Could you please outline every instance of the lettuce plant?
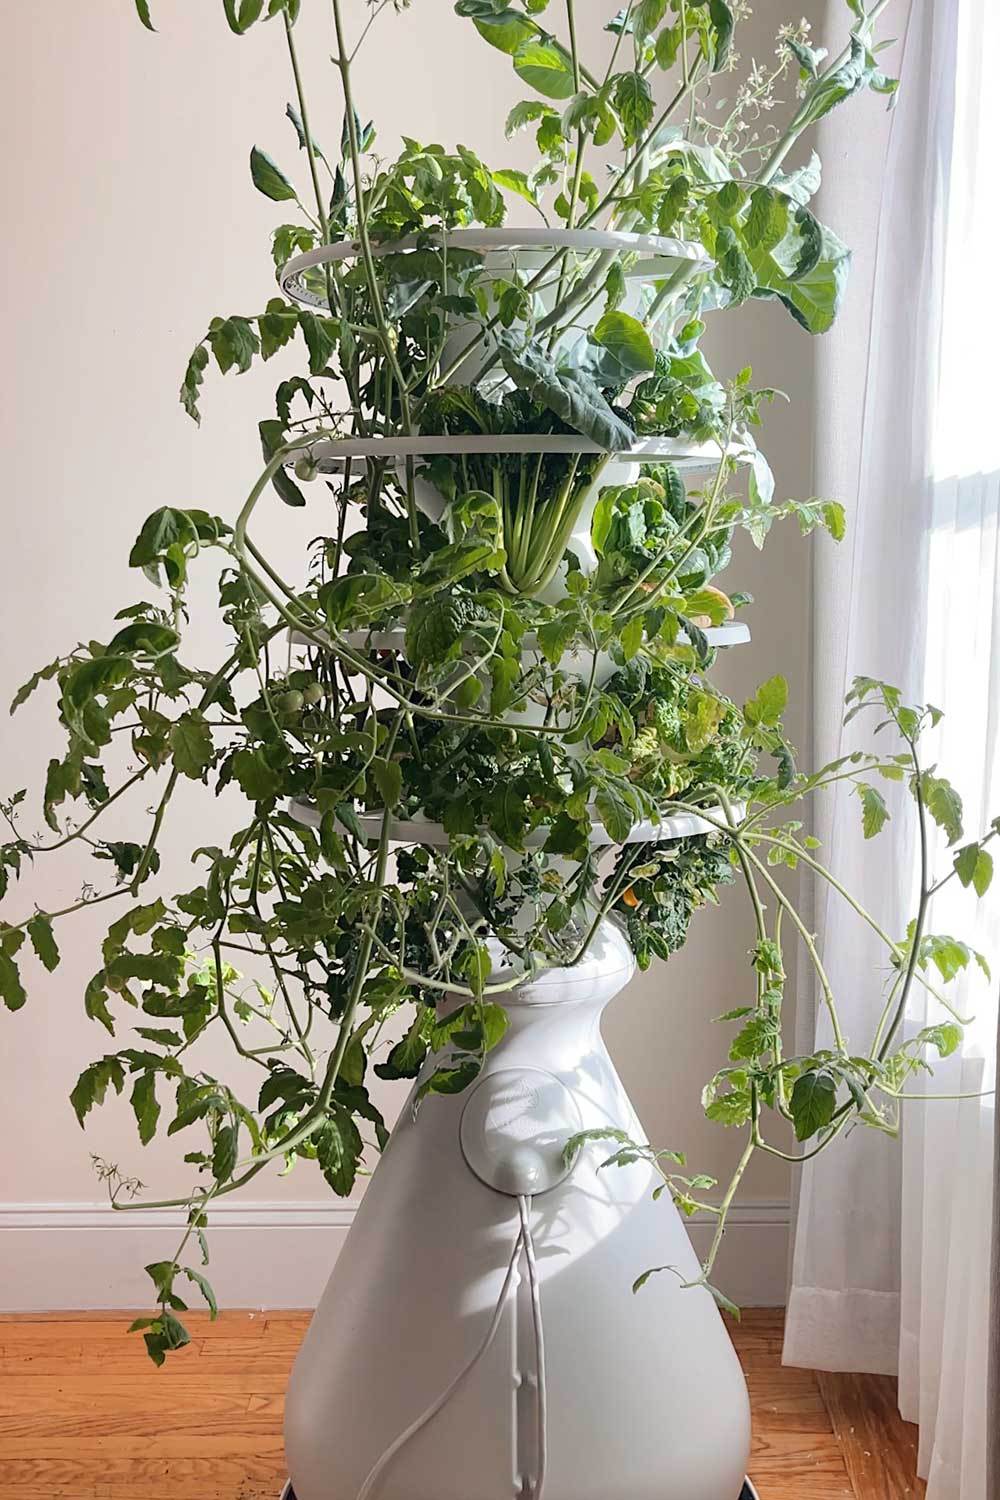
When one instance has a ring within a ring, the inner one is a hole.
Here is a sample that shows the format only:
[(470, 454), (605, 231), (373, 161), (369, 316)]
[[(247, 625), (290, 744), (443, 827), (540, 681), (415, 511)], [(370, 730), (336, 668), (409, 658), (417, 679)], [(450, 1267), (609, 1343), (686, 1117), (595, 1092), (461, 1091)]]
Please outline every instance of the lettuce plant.
[[(72, 844), (90, 849), (97, 874), (64, 910), (10, 911), (0, 926), (0, 995), (11, 1011), (26, 1003), (31, 951), (54, 970), (61, 923), (100, 903), (113, 915), (82, 1004), (109, 1039), (80, 1075), (70, 1101), (81, 1123), (112, 1091), (129, 1093), (141, 1141), (183, 1132), (193, 1176), (182, 1243), (149, 1269), (158, 1309), (139, 1323), (154, 1361), (185, 1342), (183, 1282), (215, 1300), (203, 1269), (212, 1204), (273, 1166), (313, 1159), (336, 1194), (350, 1194), (365, 1153), (387, 1138), (368, 1080), (421, 1078), (416, 1098), (464, 1090), (506, 1028), (505, 994), (540, 967), (579, 963), (602, 919), (620, 920), (642, 967), (682, 946), (691, 917), (725, 882), (741, 882), (757, 924), (744, 1001), (726, 1014), (729, 1059), (705, 1089), (706, 1113), (744, 1137), (735, 1177), (710, 1206), (719, 1228), (701, 1277), (708, 1282), (729, 1206), (753, 1152), (785, 1153), (768, 1137), (774, 1115), (790, 1121), (808, 1156), (858, 1122), (892, 1132), (906, 1079), (961, 1036), (946, 987), (978, 954), (926, 928), (931, 895), (950, 878), (985, 892), (997, 826), (966, 841), (958, 797), (921, 748), (938, 715), (873, 680), (854, 684), (849, 712), (877, 712), (884, 747), (802, 775), (781, 726), (787, 685), (775, 674), (741, 707), (712, 683), (716, 635), (749, 600), (721, 579), (737, 528), (761, 545), (779, 516), (842, 537), (844, 513), (834, 501), (781, 502), (753, 436), (771, 392), (717, 380), (699, 346), (707, 319), (753, 297), (776, 302), (811, 334), (834, 320), (850, 256), (808, 206), (820, 180), (816, 153), (788, 166), (802, 135), (831, 109), (867, 87), (892, 95), (874, 31), (885, 4), (848, 0), (852, 31), (845, 53), (829, 61), (801, 25), (782, 27), (772, 64), (742, 67), (736, 49), (740, 0), (633, 0), (608, 20), (606, 56), (585, 60), (577, 46), (575, 0), (458, 0), (457, 14), (484, 38), (483, 77), (507, 58), (529, 94), (511, 113), (507, 131), (531, 130), (539, 152), (531, 172), (488, 168), (471, 150), (407, 141), (394, 161), (382, 160), (351, 86), (353, 52), (377, 39), (389, 1), (369, 3), (360, 41), (347, 38), (341, 0), (330, 11), (344, 114), (335, 151), (315, 136), (295, 50), (299, 0), (223, 0), (234, 33), (269, 20), (287, 48), (295, 96), (286, 111), (302, 165), (300, 184), (257, 145), (249, 161), (253, 185), (291, 215), (273, 231), (273, 260), (296, 297), (274, 296), (257, 312), (211, 319), (184, 372), (180, 401), (197, 422), (209, 367), (241, 373), (299, 340), (304, 360), (259, 425), (263, 469), (238, 512), (161, 508), (146, 520), (129, 556), (145, 584), (100, 635), (36, 671), (13, 705), (44, 684), (54, 693), (66, 745), (47, 767), (41, 808), (52, 837), (28, 836), (21, 790), (1, 804), (0, 897), (11, 907), (25, 867)], [(905, 934), (889, 934), (843, 888), (792, 811), (802, 795), (846, 781), (857, 790), (868, 837), (887, 821), (880, 779), (906, 783), (923, 835), (919, 906)], [(830, 881), (884, 943), (891, 976), (869, 1038), (844, 1038), (816, 942), (777, 874), (801, 866)], [(593, 238), (496, 266), (462, 232), (504, 227), (511, 203), (545, 227), (677, 237), (677, 269), (636, 288), (639, 250)], [(185, 890), (163, 889), (157, 848), (178, 786), (235, 791), (242, 813), (226, 846), (192, 847), (197, 872)], [(788, 942), (804, 945), (830, 1015), (834, 1045), (809, 1057), (785, 1052), (781, 1021)], [(260, 504), (306, 505), (322, 530), (297, 579), (285, 580), (253, 536)], [(715, 451), (709, 479), (694, 489), (671, 463), (651, 463), (610, 479), (608, 459), (647, 436)], [(189, 576), (216, 562), (227, 650), (219, 661), (191, 656)], [(615, 1161), (648, 1154), (686, 1212), (714, 1185), (647, 1143), (616, 1141)], [(258, 1079), (251, 1094), (205, 1071), (198, 1044), (219, 1031)], [(129, 840), (102, 838), (104, 814), (137, 786), (153, 806)], [(901, 1021), (914, 983), (941, 1001), (941, 1022), (903, 1041)], [(115, 1207), (128, 1211), (137, 1180), (101, 1162)], [(440, 452), (452, 438), (515, 439), (506, 452)], [(706, 832), (661, 842), (660, 823), (694, 813)], [(530, 451), (537, 439), (586, 439), (578, 453)], [(296, 258), (339, 239), (348, 253), (303, 266)], [(931, 823), (956, 853), (934, 874)], [(590, 565), (567, 546), (589, 515)], [(784, 131), (767, 122), (787, 94)]]

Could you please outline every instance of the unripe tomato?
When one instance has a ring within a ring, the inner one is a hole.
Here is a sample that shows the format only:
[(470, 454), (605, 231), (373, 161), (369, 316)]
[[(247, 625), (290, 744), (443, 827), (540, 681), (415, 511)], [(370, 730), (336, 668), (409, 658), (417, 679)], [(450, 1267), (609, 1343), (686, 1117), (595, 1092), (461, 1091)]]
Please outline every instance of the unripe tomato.
[(305, 704), (311, 707), (316, 705), (323, 700), (324, 690), (322, 686), (317, 680), (308, 684), (304, 689), (302, 694)]
[(302, 710), (304, 702), (304, 694), (297, 690), (290, 690), (282, 695), (279, 705), (283, 713), (294, 714)]

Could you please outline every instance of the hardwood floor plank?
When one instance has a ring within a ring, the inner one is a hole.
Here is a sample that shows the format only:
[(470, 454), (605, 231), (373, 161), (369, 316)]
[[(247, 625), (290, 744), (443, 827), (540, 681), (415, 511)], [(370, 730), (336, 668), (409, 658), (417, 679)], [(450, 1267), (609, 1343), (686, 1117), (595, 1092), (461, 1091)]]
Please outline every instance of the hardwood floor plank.
[(152, 1366), (140, 1337), (123, 1335), (120, 1340), (49, 1342), (38, 1347), (0, 1344), (0, 1378), (19, 1374), (52, 1375), (75, 1373), (79, 1376), (89, 1370), (102, 1379), (112, 1373), (154, 1374), (164, 1382), (193, 1372), (223, 1374), (245, 1372), (251, 1364), (254, 1372), (275, 1373), (289, 1369), (297, 1345), (275, 1341), (196, 1337), (191, 1344), (168, 1359), (159, 1371)]
[(283, 1421), (285, 1398), (284, 1391), (274, 1394), (254, 1394), (250, 1396), (247, 1411), (252, 1414), (261, 1414), (262, 1420), (272, 1419), (279, 1424)]
[(831, 1420), (813, 1372), (788, 1369), (747, 1371), (747, 1381), (755, 1423), (770, 1430), (789, 1430), (804, 1433), (817, 1432), (829, 1434), (833, 1431)]
[(729, 1326), (738, 1330), (768, 1331), (779, 1337), (783, 1337), (785, 1316), (783, 1308), (750, 1307), (742, 1310), (739, 1318), (726, 1316)]
[[(190, 1457), (210, 1442), (213, 1451), (225, 1451), (216, 1442), (226, 1442), (231, 1435), (237, 1442), (236, 1452), (254, 1448), (256, 1435), (270, 1436), (281, 1427), (272, 1410), (249, 1411), (250, 1398), (245, 1396), (229, 1400), (229, 1408), (207, 1405), (185, 1411), (164, 1407), (151, 1410), (132, 1410), (116, 1402), (112, 1409), (86, 1411), (83, 1415), (64, 1410), (0, 1416), (0, 1453), (6, 1458), (39, 1456), (54, 1449), (59, 1453), (70, 1449), (79, 1455), (91, 1451), (106, 1451), (109, 1445), (127, 1457), (135, 1446), (132, 1439), (141, 1439), (148, 1445), (140, 1451), (152, 1457), (179, 1453)], [(169, 1443), (169, 1452), (158, 1447), (161, 1442)]]
[[(285, 1386), (294, 1355), (311, 1319), (308, 1311), (224, 1313), (215, 1325), (202, 1313), (186, 1315), (193, 1343), (159, 1370), (149, 1362), (140, 1339), (123, 1333), (131, 1316), (118, 1313), (7, 1316), (0, 1318), (0, 1496), (21, 1500), (276, 1500), (284, 1477), (281, 1431)], [(915, 1479), (915, 1432), (897, 1417), (894, 1382), (871, 1377), (832, 1376), (780, 1366), (783, 1318), (779, 1309), (752, 1309), (730, 1329), (747, 1375), (755, 1421), (751, 1472), (763, 1500), (921, 1500), (925, 1487)]]
[(154, 1384), (131, 1381), (111, 1389), (103, 1382), (82, 1383), (61, 1381), (58, 1377), (38, 1377), (32, 1380), (0, 1382), (0, 1454), (3, 1450), (2, 1433), (15, 1430), (17, 1419), (34, 1418), (40, 1426), (85, 1418), (124, 1423), (143, 1416), (181, 1420), (218, 1415), (234, 1419), (249, 1411), (253, 1402), (273, 1400), (275, 1394), (230, 1390), (228, 1381), (224, 1390), (219, 1389), (220, 1382), (214, 1381), (204, 1388), (194, 1389), (174, 1383), (155, 1389)]
[(783, 1338), (783, 1319), (780, 1309), (746, 1309), (739, 1320), (726, 1316), (726, 1325), (745, 1371), (767, 1369), (780, 1367)]
[(267, 1313), (265, 1327), (267, 1334), (279, 1333), (291, 1335), (297, 1333), (299, 1337), (303, 1337), (311, 1321), (312, 1316), (311, 1312), (297, 1313), (288, 1312), (283, 1314)]
[(223, 1384), (215, 1374), (193, 1373), (189, 1367), (168, 1375), (165, 1367), (158, 1369), (147, 1360), (146, 1366), (138, 1375), (102, 1372), (99, 1380), (81, 1379), (80, 1373), (30, 1374), (20, 1371), (0, 1378), (0, 1410), (7, 1412), (44, 1407), (48, 1409), (70, 1398), (103, 1400), (105, 1405), (116, 1405), (133, 1400), (180, 1409), (205, 1401), (222, 1388), (227, 1398), (282, 1394), (287, 1384), (287, 1370), (267, 1373), (252, 1368), (228, 1374)]
[[(24, 1343), (39, 1344), (51, 1341), (116, 1339), (124, 1336), (134, 1318), (151, 1315), (149, 1308), (132, 1312), (119, 1312), (44, 1314), (0, 1314), (0, 1345), (7, 1346)], [(227, 1338), (262, 1338), (269, 1324), (278, 1330), (285, 1324), (279, 1314), (248, 1311), (220, 1311), (216, 1319), (198, 1309), (191, 1309), (182, 1316), (190, 1330), (224, 1332)], [(301, 1322), (301, 1313), (295, 1318)]]
[(754, 1434), (749, 1468), (751, 1477), (761, 1492), (761, 1500), (855, 1500), (855, 1495), (839, 1444), (832, 1433), (823, 1434), (775, 1430), (758, 1421)]
[(916, 1477), (917, 1428), (903, 1421), (898, 1411), (896, 1381), (884, 1376), (819, 1373), (816, 1378), (829, 1412), (856, 1495), (864, 1500), (904, 1500), (926, 1495), (926, 1484)]
[(237, 1458), (127, 1459), (110, 1456), (51, 1460), (29, 1459), (12, 1460), (0, 1459), (0, 1493), (14, 1500), (276, 1500), (285, 1476), (281, 1459), (246, 1453)]
[(232, 1459), (238, 1462), (242, 1456), (251, 1455), (256, 1459), (272, 1458), (279, 1467), (283, 1460), (283, 1443), (280, 1425), (247, 1416), (226, 1421), (207, 1417), (190, 1428), (175, 1426), (165, 1428), (161, 1417), (122, 1421), (106, 1433), (90, 1422), (67, 1424), (69, 1428), (50, 1435), (36, 1432), (23, 1438), (3, 1435), (0, 1448), (4, 1460), (61, 1461), (69, 1450), (76, 1459), (106, 1457), (123, 1462), (130, 1460), (157, 1460)]

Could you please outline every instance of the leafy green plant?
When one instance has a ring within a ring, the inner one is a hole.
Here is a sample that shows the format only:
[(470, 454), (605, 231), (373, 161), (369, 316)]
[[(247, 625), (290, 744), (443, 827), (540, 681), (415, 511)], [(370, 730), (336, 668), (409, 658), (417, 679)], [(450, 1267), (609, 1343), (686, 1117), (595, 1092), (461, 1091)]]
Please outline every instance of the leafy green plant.
[[(936, 715), (872, 680), (854, 685), (851, 713), (877, 708), (899, 745), (800, 775), (781, 725), (788, 688), (774, 675), (741, 708), (713, 685), (714, 636), (748, 597), (719, 583), (737, 527), (761, 546), (779, 516), (843, 535), (844, 512), (832, 501), (781, 502), (752, 434), (773, 392), (716, 380), (699, 346), (707, 317), (752, 297), (779, 301), (811, 333), (830, 326), (843, 291), (848, 252), (807, 206), (820, 178), (816, 156), (788, 172), (783, 164), (805, 130), (852, 93), (893, 88), (878, 68), (875, 23), (885, 5), (848, 0), (853, 26), (848, 50), (828, 65), (802, 26), (782, 28), (773, 66), (750, 65), (726, 119), (709, 107), (720, 77), (738, 67), (734, 41), (743, 6), (723, 0), (633, 0), (607, 22), (608, 54), (595, 68), (578, 51), (573, 0), (565, 0), (565, 40), (545, 30), (546, 0), (459, 0), (456, 9), (532, 91), (511, 113), (507, 131), (533, 130), (539, 154), (533, 171), (491, 170), (471, 151), (407, 141), (392, 163), (371, 156), (375, 135), (356, 108), (340, 0), (331, 3), (344, 112), (337, 153), (315, 139), (294, 46), (299, 0), (223, 0), (234, 33), (269, 20), (284, 34), (297, 95), (287, 109), (307, 187), (255, 145), (249, 168), (256, 189), (294, 213), (272, 236), (276, 265), (338, 237), (350, 252), (296, 272), (298, 301), (276, 296), (259, 313), (212, 318), (183, 375), (181, 403), (197, 421), (208, 367), (243, 373), (301, 339), (303, 371), (280, 383), (259, 431), (264, 467), (236, 517), (166, 506), (147, 518), (129, 558), (146, 583), (103, 634), (36, 671), (13, 704), (45, 685), (55, 694), (66, 745), (47, 767), (41, 804), (51, 839), (23, 832), (24, 791), (1, 804), (0, 899), (9, 899), (26, 865), (72, 844), (90, 849), (102, 876), (65, 907), (0, 922), (0, 995), (11, 1011), (27, 1003), (24, 954), (56, 968), (58, 923), (99, 903), (114, 911), (83, 1006), (110, 1040), (81, 1074), (70, 1099), (81, 1125), (110, 1092), (129, 1093), (140, 1139), (196, 1132), (185, 1236), (169, 1258), (148, 1267), (158, 1311), (137, 1324), (155, 1361), (185, 1344), (183, 1287), (215, 1300), (203, 1270), (211, 1205), (275, 1164), (311, 1159), (341, 1196), (387, 1138), (368, 1080), (420, 1078), (418, 1098), (465, 1089), (505, 1031), (504, 993), (540, 967), (579, 963), (603, 919), (621, 920), (641, 966), (674, 953), (719, 884), (742, 881), (758, 928), (744, 1004), (730, 1013), (729, 1061), (706, 1088), (706, 1112), (746, 1138), (701, 1280), (708, 1282), (729, 1206), (754, 1151), (783, 1153), (765, 1134), (768, 1116), (787, 1118), (812, 1154), (856, 1122), (891, 1131), (908, 1076), (959, 1042), (946, 987), (978, 954), (926, 929), (930, 898), (946, 879), (986, 891), (997, 825), (965, 843), (957, 794), (922, 757)], [(857, 788), (867, 837), (886, 823), (881, 778), (908, 785), (923, 833), (919, 910), (905, 935), (885, 934), (824, 866), (791, 810), (801, 796), (846, 780)], [(893, 976), (871, 1038), (848, 1049), (815, 940), (776, 874), (802, 865), (831, 883), (883, 940)], [(629, 282), (638, 251), (557, 244), (541, 259), (496, 263), (452, 238), (460, 229), (503, 225), (510, 195), (552, 226), (675, 235), (702, 245), (636, 296)], [(241, 811), (227, 845), (195, 848), (192, 884), (161, 890), (158, 844), (178, 786), (236, 792)], [(265, 498), (301, 507), (339, 438), (368, 445), (313, 487), (323, 531), (293, 584), (254, 541), (254, 515)], [(806, 947), (831, 1016), (834, 1047), (806, 1058), (785, 1055), (781, 1016), (788, 935)], [(628, 450), (639, 435), (714, 446), (714, 472), (697, 491), (669, 464), (634, 466), (625, 482), (601, 483), (608, 455)], [(580, 454), (481, 453), (398, 460), (397, 438), (586, 437)], [(189, 579), (216, 561), (227, 650), (221, 661), (191, 659)], [(258, 1080), (250, 1094), (206, 1072), (198, 1044), (220, 1032)], [(131, 840), (101, 838), (105, 812), (138, 787), (155, 792), (151, 815)], [(899, 1026), (914, 983), (936, 995), (949, 1019), (904, 1042)], [(714, 1184), (666, 1169), (664, 1187), (687, 1210)], [(142, 1184), (98, 1162), (116, 1208), (127, 1212)], [(664, 842), (659, 824), (677, 814), (697, 814), (709, 832)], [(931, 875), (929, 822), (958, 850), (947, 873)], [(787, 84), (795, 95), (787, 128), (770, 132), (764, 119)], [(684, 1163), (643, 1143), (620, 1142), (616, 1158)], [(393, 833), (402, 820), (444, 832), (403, 841)], [(296, 652), (285, 666), (277, 646), (291, 633)], [(362, 42), (388, 5), (372, 4)], [(511, 958), (495, 972), (490, 940)]]

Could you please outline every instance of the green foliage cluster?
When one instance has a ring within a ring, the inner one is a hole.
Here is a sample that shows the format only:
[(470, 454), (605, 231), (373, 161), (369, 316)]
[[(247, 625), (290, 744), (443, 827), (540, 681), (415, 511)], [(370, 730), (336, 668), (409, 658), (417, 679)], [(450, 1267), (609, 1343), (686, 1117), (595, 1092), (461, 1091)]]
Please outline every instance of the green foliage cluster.
[[(829, 500), (781, 501), (752, 435), (773, 392), (716, 379), (699, 345), (709, 316), (752, 297), (778, 301), (810, 333), (827, 329), (842, 297), (848, 252), (807, 206), (820, 181), (817, 159), (783, 170), (802, 132), (859, 89), (892, 90), (876, 63), (879, 4), (848, 0), (853, 30), (845, 54), (826, 65), (801, 26), (783, 27), (774, 66), (750, 70), (725, 121), (705, 111), (738, 62), (736, 0), (632, 0), (607, 23), (608, 57), (592, 72), (578, 50), (573, 0), (566, 1), (564, 39), (546, 29), (547, 0), (460, 0), (456, 7), (531, 91), (508, 119), (508, 132), (532, 130), (539, 154), (533, 171), (491, 170), (470, 150), (406, 140), (395, 161), (381, 161), (352, 96), (352, 58), (389, 2), (376, 0), (352, 52), (333, 0), (335, 59), (345, 108), (336, 152), (313, 136), (294, 43), (301, 0), (223, 0), (234, 33), (269, 20), (284, 32), (297, 92), (286, 112), (304, 161), (305, 190), (261, 147), (250, 152), (252, 184), (295, 213), (272, 237), (275, 265), (336, 238), (350, 251), (297, 272), (300, 302), (274, 296), (260, 312), (213, 318), (185, 369), (180, 401), (196, 421), (207, 370), (244, 372), (301, 342), (303, 369), (276, 386), (274, 412), (258, 424), (264, 468), (237, 517), (164, 506), (146, 520), (129, 557), (148, 585), (106, 631), (35, 672), (13, 703), (48, 685), (66, 741), (47, 768), (41, 805), (51, 839), (23, 833), (24, 792), (0, 805), (9, 835), (0, 847), (0, 900), (40, 855), (75, 844), (89, 848), (104, 878), (63, 909), (0, 922), (0, 996), (11, 1011), (27, 1003), (23, 955), (58, 966), (57, 922), (101, 902), (115, 907), (83, 1007), (111, 1039), (71, 1094), (80, 1124), (111, 1094), (128, 1093), (141, 1141), (182, 1133), (195, 1177), (184, 1238), (170, 1259), (148, 1266), (159, 1311), (138, 1323), (154, 1361), (186, 1343), (180, 1286), (215, 1300), (189, 1249), (206, 1258), (211, 1205), (273, 1164), (313, 1160), (335, 1193), (346, 1195), (387, 1136), (370, 1079), (417, 1079), (414, 1101), (467, 1088), (507, 1026), (503, 995), (532, 971), (579, 962), (603, 919), (620, 920), (642, 967), (682, 946), (692, 914), (737, 879), (750, 897), (757, 935), (727, 1063), (705, 1090), (708, 1116), (745, 1132), (746, 1148), (721, 1204), (705, 1281), (741, 1174), (776, 1113), (819, 1150), (855, 1120), (891, 1131), (905, 1079), (960, 1039), (954, 1018), (900, 1041), (906, 998), (915, 982), (938, 994), (976, 957), (959, 941), (926, 930), (930, 897), (952, 875), (981, 896), (991, 882), (993, 829), (964, 843), (958, 797), (918, 748), (936, 718), (875, 681), (856, 683), (850, 711), (878, 707), (901, 747), (799, 775), (781, 723), (788, 689), (775, 675), (740, 707), (712, 681), (717, 631), (749, 600), (718, 582), (740, 528), (760, 547), (780, 516), (843, 536), (844, 511)], [(880, 779), (906, 783), (925, 832), (920, 906), (906, 935), (882, 935), (894, 976), (869, 1046), (849, 1052), (817, 949), (774, 867), (803, 865), (837, 884), (788, 812), (803, 794), (845, 780), (857, 787), (867, 837), (889, 818)], [(587, 248), (497, 264), (454, 235), (504, 224), (511, 194), (556, 227), (654, 233), (698, 242), (683, 268), (635, 292), (637, 252)], [(368, 454), (324, 475), (319, 537), (300, 581), (286, 583), (250, 531), (264, 497), (302, 507), (331, 439), (361, 438)], [(189, 782), (239, 808), (228, 843), (194, 848), (188, 888), (161, 891), (158, 844), (177, 788)], [(834, 1023), (835, 1047), (810, 1057), (786, 1056), (781, 1035), (787, 935), (806, 945)], [(624, 481), (606, 466), (640, 436), (713, 447), (718, 460), (698, 490), (671, 464), (633, 466)], [(224, 659), (193, 661), (188, 628), (190, 574), (217, 561)], [(615, 1159), (666, 1162), (664, 1187), (686, 1211), (714, 1184), (674, 1172), (679, 1156), (622, 1141)], [(399, 437), (503, 439), (512, 451), (397, 459)], [(223, 1031), (257, 1085), (236, 1089), (204, 1069), (198, 1044)], [(104, 814), (134, 790), (154, 806), (133, 840), (101, 838)], [(956, 850), (951, 871), (934, 881), (926, 834), (930, 821)], [(114, 1204), (126, 1212), (140, 1184), (100, 1162)], [(581, 453), (517, 451), (516, 438), (590, 440)], [(795, 95), (783, 132), (758, 124), (787, 84)], [(663, 821), (682, 814), (707, 831), (669, 840)]]

